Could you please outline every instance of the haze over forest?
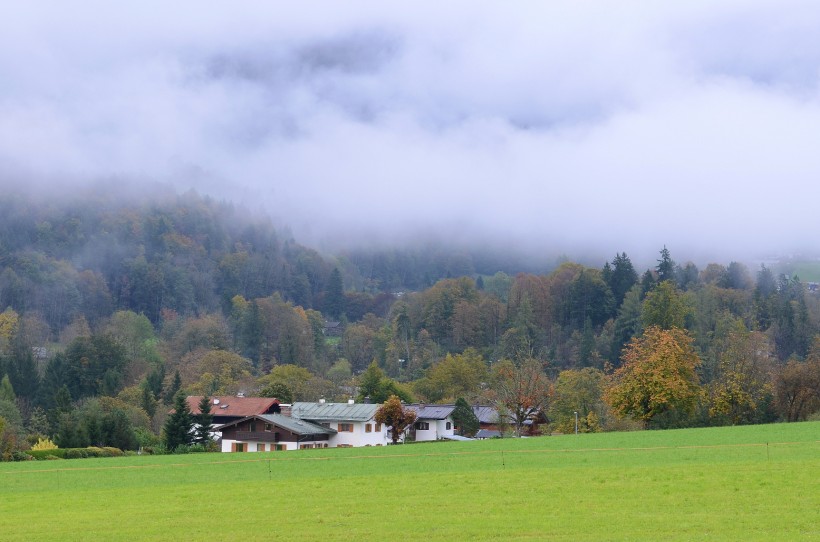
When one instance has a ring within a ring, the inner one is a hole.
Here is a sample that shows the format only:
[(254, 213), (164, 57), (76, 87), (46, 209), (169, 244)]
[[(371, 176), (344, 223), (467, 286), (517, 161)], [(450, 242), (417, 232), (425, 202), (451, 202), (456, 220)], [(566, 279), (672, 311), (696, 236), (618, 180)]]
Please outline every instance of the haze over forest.
[(0, 35), (0, 182), (4, 188), (25, 186), (56, 193), (101, 185), (130, 185), (136, 193), (167, 185), (245, 204), (291, 229), (298, 240), (326, 250), (369, 243), (404, 244), (427, 234), (449, 242), (504, 246), (534, 253), (606, 260), (619, 250), (650, 266), (665, 243), (680, 261), (750, 261), (766, 255), (810, 250), (818, 221), (816, 207), (820, 130), (818, 79), (820, 8), (814, 1), (726, 1), (682, 4), (527, 2), (512, 8), (461, 2), (390, 5), (367, 1), (292, 6), (246, 1), (206, 9), (196, 2), (121, 4), (85, 2), (80, 5), (27, 2), (4, 7)]

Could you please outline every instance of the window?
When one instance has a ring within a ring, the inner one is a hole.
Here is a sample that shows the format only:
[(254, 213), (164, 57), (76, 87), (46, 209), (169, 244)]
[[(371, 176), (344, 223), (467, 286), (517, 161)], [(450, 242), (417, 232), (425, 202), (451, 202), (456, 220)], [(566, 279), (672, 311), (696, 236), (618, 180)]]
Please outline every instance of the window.
[(285, 446), (280, 444), (277, 444), (273, 445), (273, 450), (276, 451), (283, 451), (285, 448)]
[(252, 420), (249, 425), (249, 431), (251, 432), (255, 432), (256, 430), (256, 422)]
[(264, 427), (264, 431), (267, 432), (271, 432), (272, 428), (272, 425), (268, 423), (265, 423)]
[(275, 432), (274, 435), (274, 442), (279, 442), (280, 440), (280, 434), (279, 432)]
[(265, 444), (263, 443), (257, 443), (256, 451), (259, 452), (264, 452), (265, 450)]
[(381, 432), (382, 430), (382, 424), (380, 423), (376, 423), (375, 426), (375, 431), (377, 432)]
[(244, 452), (245, 450), (245, 444), (243, 443), (236, 443), (235, 446), (235, 451), (238, 452)]
[(353, 424), (351, 423), (339, 423), (338, 426), (338, 431), (341, 432), (353, 432)]
[(369, 424), (365, 424), (365, 432), (367, 433), (371, 433), (372, 431), (372, 424), (368, 423)]
[(418, 430), (429, 430), (429, 423), (427, 422), (417, 422), (415, 425), (415, 429)]
[(452, 426), (451, 422), (446, 422), (446, 430), (451, 430)]

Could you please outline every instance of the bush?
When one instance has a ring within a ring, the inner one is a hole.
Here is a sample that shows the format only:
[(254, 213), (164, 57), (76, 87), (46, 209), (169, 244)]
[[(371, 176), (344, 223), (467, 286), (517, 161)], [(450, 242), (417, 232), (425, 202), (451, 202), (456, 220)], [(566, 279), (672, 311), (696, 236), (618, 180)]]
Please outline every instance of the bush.
[(36, 459), (29, 454), (25, 452), (19, 451), (15, 451), (11, 453), (11, 457), (12, 461), (28, 461)]
[(68, 449), (56, 448), (57, 449), (41, 450), (31, 450), (27, 452), (31, 455), (37, 460), (43, 460), (48, 458), (48, 456), (53, 456), (61, 459), (65, 459), (65, 454)]
[(90, 446), (85, 449), (86, 451), (87, 457), (97, 458), (102, 457), (110, 457), (105, 450), (98, 447)]
[(62, 460), (62, 458), (54, 455), (47, 455), (42, 459), (49, 460)]
[(64, 459), (74, 459), (87, 458), (88, 454), (87, 449), (75, 448), (65, 450)]
[(104, 447), (103, 450), (108, 453), (107, 457), (120, 457), (124, 455), (123, 451), (121, 449), (114, 447)]
[(46, 450), (53, 450), (59, 447), (51, 440), (47, 438), (38, 438), (37, 443), (32, 446), (31, 450), (35, 451)]
[(154, 446), (149, 446), (142, 448), (142, 452), (149, 455), (165, 455), (169, 453), (166, 447), (161, 443)]
[(144, 448), (150, 447), (154, 447), (162, 442), (162, 439), (147, 429), (140, 427), (136, 427), (134, 431), (137, 441), (138, 446)]

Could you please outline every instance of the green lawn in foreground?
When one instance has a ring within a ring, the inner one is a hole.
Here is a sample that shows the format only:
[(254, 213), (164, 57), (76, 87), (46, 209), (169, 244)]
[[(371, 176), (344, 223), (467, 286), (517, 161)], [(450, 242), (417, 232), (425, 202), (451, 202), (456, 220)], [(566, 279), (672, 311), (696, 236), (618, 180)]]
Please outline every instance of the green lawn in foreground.
[(0, 540), (225, 540), (229, 539), (306, 540), (569, 540), (820, 540), (820, 422), (794, 424), (513, 439), (477, 442), (419, 444), (380, 448), (336, 449), (289, 452), (118, 458), (0, 464)]

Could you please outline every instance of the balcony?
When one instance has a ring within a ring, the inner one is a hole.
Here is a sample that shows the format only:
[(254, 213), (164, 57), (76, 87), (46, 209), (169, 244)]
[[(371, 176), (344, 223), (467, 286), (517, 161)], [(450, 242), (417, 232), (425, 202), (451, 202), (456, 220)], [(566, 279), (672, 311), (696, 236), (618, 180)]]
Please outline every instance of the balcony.
[(275, 437), (276, 433), (267, 431), (236, 431), (235, 439), (239, 441), (253, 441), (276, 442), (280, 440)]

